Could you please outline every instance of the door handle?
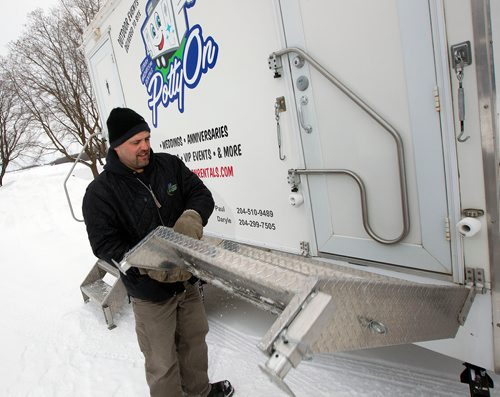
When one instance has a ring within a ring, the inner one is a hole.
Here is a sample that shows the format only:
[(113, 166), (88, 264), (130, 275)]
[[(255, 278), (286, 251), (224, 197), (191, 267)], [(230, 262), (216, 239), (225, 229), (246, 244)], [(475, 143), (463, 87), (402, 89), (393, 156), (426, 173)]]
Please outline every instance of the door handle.
[(308, 103), (308, 99), (305, 95), (300, 98), (299, 117), (299, 121), (302, 127), (305, 131), (307, 133), (311, 133), (313, 129), (311, 125), (305, 123), (304, 116), (304, 108)]

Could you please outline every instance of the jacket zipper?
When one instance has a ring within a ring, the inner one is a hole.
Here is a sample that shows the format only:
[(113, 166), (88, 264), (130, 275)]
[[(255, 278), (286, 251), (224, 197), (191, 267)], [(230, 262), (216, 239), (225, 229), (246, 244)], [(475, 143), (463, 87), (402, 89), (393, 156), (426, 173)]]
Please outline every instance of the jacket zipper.
[(161, 224), (164, 226), (164, 223), (159, 210), (162, 206), (158, 199), (156, 197), (152, 189), (151, 185), (148, 186), (142, 181), (138, 178), (136, 178), (150, 193), (153, 199), (156, 206), (157, 212), (160, 219)]

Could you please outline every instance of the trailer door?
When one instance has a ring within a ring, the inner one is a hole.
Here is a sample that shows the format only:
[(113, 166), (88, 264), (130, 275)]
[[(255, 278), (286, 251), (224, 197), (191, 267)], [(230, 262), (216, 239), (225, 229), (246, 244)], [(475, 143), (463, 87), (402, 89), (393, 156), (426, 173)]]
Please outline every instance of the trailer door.
[(115, 107), (125, 107), (125, 102), (123, 92), (113, 52), (111, 41), (108, 37), (89, 58), (89, 62), (91, 74), (96, 92), (97, 101), (100, 115), (103, 119), (101, 120), (104, 130), (106, 126), (105, 121), (111, 110)]
[[(446, 230), (448, 215), (443, 145), (439, 113), (436, 108), (434, 94), (437, 86), (429, 4), (427, 0), (383, 0), (374, 2), (361, 0), (346, 1), (340, 0), (289, 0), (280, 2), (284, 25), (286, 45), (303, 49), (347, 86), (396, 129), (402, 138), (408, 190), (409, 233), (402, 241), (394, 244), (380, 243), (371, 238), (363, 226), (359, 187), (348, 173), (307, 175), (318, 251), (322, 253), (450, 274), (452, 270), (449, 234)], [(397, 150), (394, 139), (385, 129), (307, 62), (303, 63), (293, 53), (290, 57), (291, 73), (306, 169), (326, 170), (339, 169), (353, 171), (365, 184), (370, 227), (383, 239), (392, 240), (401, 233), (403, 222)]]

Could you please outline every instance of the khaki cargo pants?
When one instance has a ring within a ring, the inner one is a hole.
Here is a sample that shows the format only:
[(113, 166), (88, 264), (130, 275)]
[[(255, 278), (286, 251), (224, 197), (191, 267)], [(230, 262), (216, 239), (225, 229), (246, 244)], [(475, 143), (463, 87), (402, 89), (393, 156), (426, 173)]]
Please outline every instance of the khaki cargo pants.
[(145, 357), (146, 379), (150, 389), (151, 397), (180, 397), (184, 395), (205, 397), (211, 389), (207, 373), (208, 365), (208, 355), (205, 337), (208, 332), (208, 324), (204, 308), (197, 285), (192, 285), (186, 281), (185, 291), (164, 302), (157, 303), (132, 298), (133, 308), (136, 324), (136, 331), (140, 348)]

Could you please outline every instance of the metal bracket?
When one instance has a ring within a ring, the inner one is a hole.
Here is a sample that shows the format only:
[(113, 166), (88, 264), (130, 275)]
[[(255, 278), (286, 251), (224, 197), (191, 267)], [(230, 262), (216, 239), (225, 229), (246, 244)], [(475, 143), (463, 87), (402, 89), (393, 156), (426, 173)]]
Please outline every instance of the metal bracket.
[(484, 210), (480, 209), (469, 208), (467, 209), (463, 209), (462, 211), (462, 215), (466, 217), (471, 217), (476, 218), (484, 215)]
[(285, 97), (283, 96), (276, 98), (276, 105), (277, 110), (279, 113), (284, 112), (287, 110), (286, 105)]
[(268, 58), (268, 63), (269, 69), (274, 70), (274, 78), (280, 78), (281, 76), (280, 72), (282, 69), (282, 63), (281, 56), (279, 56), (274, 53), (272, 53)]
[(464, 41), (466, 42), (459, 43), (451, 46), (451, 55), (452, 65), (454, 69), (461, 68), (472, 64), (472, 60), (471, 47), (470, 41)]
[(293, 192), (297, 192), (298, 191), (298, 187), (300, 183), (300, 177), (298, 173), (297, 174), (296, 169), (289, 169), (287, 179), (288, 183), (291, 187), (291, 191)]
[(486, 290), (484, 278), (484, 270), (480, 268), (472, 268), (468, 267), (464, 270), (466, 270), (466, 284), (467, 286), (475, 289), (477, 293), (485, 294)]
[(494, 388), (494, 383), (490, 376), (489, 376), (484, 368), (476, 366), (472, 364), (466, 362), (462, 364), (467, 368), (461, 373), (460, 377), (461, 383), (469, 384), (470, 396), (473, 397), (485, 397), (490, 396), (490, 388)]
[(475, 286), (477, 291), (482, 294), (486, 294), (486, 290), (484, 278), (484, 270), (479, 268), (475, 268), (474, 270), (474, 274)]
[(461, 310), (458, 315), (458, 320), (461, 325), (464, 325), (468, 314), (475, 298), (476, 294), (486, 294), (487, 290), (485, 286), (484, 277), (484, 270), (479, 268), (474, 268), (466, 267), (466, 285), (469, 289), (469, 293), (465, 302)]

